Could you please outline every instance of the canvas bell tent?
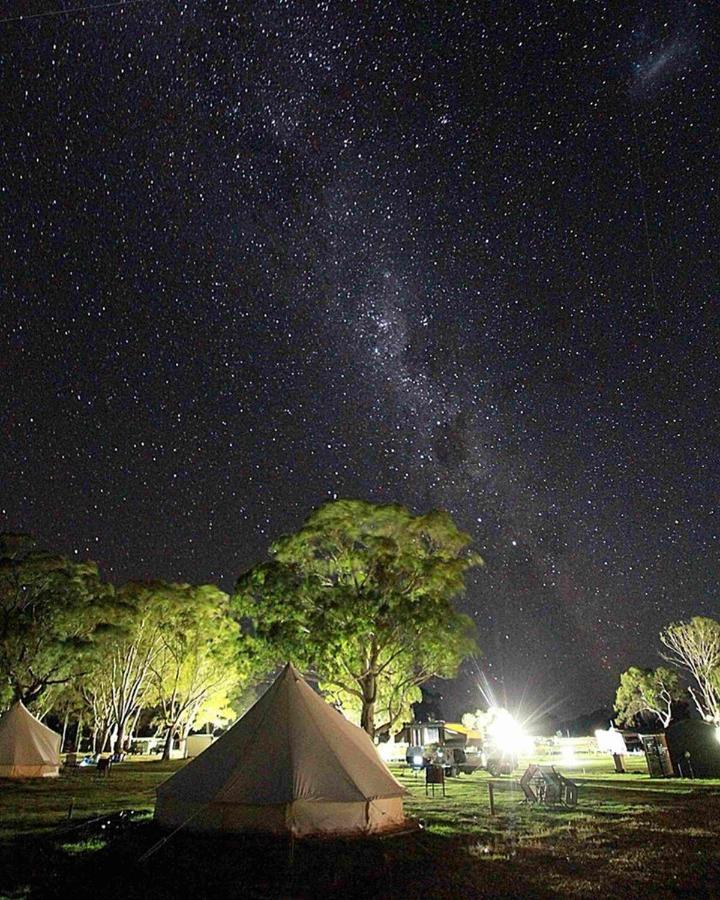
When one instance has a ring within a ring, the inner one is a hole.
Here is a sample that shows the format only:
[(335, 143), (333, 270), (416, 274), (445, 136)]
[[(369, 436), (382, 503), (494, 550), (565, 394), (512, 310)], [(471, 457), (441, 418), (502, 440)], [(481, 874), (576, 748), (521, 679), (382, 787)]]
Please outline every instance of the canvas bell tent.
[(676, 773), (682, 777), (691, 778), (720, 778), (720, 731), (716, 726), (700, 720), (687, 719), (676, 722), (666, 730), (665, 736), (670, 757)]
[(11, 778), (56, 777), (59, 773), (61, 736), (39, 721), (18, 700), (0, 719), (0, 777)]
[(289, 663), (264, 695), (227, 733), (158, 788), (155, 818), (161, 825), (205, 831), (287, 833), (297, 836), (383, 832), (404, 826), (403, 796), (406, 792), (380, 759), (368, 735), (327, 704)]

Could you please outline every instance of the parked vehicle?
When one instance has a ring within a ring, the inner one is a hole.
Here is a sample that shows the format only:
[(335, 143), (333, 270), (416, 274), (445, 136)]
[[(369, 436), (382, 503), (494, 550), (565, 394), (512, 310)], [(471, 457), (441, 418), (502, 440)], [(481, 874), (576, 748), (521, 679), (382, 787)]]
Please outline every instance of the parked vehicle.
[(419, 770), (429, 765), (442, 765), (447, 776), (452, 777), (462, 774), (471, 774), (479, 769), (486, 770), (492, 775), (511, 774), (518, 765), (517, 755), (493, 744), (493, 741), (483, 741), (482, 735), (457, 723), (447, 723), (439, 721), (407, 723), (395, 739), (407, 741), (409, 746), (406, 756), (407, 765)]

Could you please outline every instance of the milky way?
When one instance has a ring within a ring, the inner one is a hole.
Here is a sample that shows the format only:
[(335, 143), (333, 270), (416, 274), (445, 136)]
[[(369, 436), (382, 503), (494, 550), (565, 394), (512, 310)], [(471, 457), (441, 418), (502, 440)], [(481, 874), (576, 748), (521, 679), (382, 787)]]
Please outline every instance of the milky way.
[[(656, 632), (671, 619), (718, 609), (718, 145), (718, 11), (685, 1), (611, 5), (592, 3), (180, 3), (149, 2), (2, 24), (2, 326), (1, 330), (3, 474), (0, 496), (3, 528), (28, 530), (62, 552), (98, 559), (109, 578), (150, 577), (217, 581), (229, 588), (242, 570), (262, 559), (270, 539), (298, 526), (310, 508), (335, 495), (403, 502), (417, 511), (444, 506), (473, 537), (486, 562), (459, 605), (477, 620), (482, 669), (498, 694), (571, 713), (607, 701), (627, 664), (657, 664)], [(448, 715), (479, 704), (474, 665), (444, 689)], [(5, 19), (59, 8), (34, 0), (3, 5)]]

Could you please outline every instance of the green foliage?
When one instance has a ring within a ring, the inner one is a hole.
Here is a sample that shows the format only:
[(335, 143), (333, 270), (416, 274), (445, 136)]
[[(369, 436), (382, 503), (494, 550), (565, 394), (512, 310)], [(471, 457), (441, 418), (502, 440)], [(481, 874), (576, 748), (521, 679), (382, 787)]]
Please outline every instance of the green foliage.
[[(391, 728), (397, 722), (410, 721), (413, 717), (411, 704), (422, 701), (422, 694), (419, 685), (415, 683), (415, 672), (410, 680), (408, 671), (404, 668), (405, 660), (401, 660), (399, 665), (388, 669), (377, 679), (376, 690), (376, 698), (374, 707), (375, 733), (379, 734)], [(321, 679), (321, 684), (326, 700), (341, 709), (345, 717), (357, 725), (363, 725), (363, 698), (359, 692), (352, 692), (341, 684)]]
[(250, 622), (259, 647), (274, 664), (289, 659), (304, 668), (317, 670), (323, 688), (331, 692), (346, 708), (359, 710), (362, 725), (372, 736), (377, 728), (390, 728), (417, 695), (417, 687), (434, 675), (453, 676), (460, 661), (475, 650), (472, 621), (456, 612), (451, 601), (463, 592), (466, 572), (483, 561), (469, 550), (470, 537), (459, 531), (448, 514), (438, 510), (417, 517), (398, 504), (378, 505), (359, 500), (331, 501), (313, 512), (298, 532), (280, 539), (270, 547), (270, 559), (239, 578), (234, 601), (237, 614)]
[[(230, 614), (228, 595), (212, 585), (173, 584), (159, 600), (156, 611), (164, 623), (159, 635), (159, 648), (150, 665), (152, 688), (151, 700), (159, 707), (161, 717), (170, 737), (176, 728), (184, 735), (204, 716), (208, 719), (227, 717), (229, 702), (250, 675), (249, 658), (241, 652), (245, 640), (237, 622)], [(168, 739), (166, 755), (170, 752)]]
[(654, 669), (644, 669), (632, 666), (620, 676), (620, 683), (616, 693), (614, 708), (620, 725), (635, 726), (637, 717), (654, 719), (665, 728), (670, 723), (672, 716), (672, 703), (684, 699), (685, 693), (681, 687), (676, 673), (664, 667)]
[(127, 726), (147, 702), (150, 690), (150, 669), (152, 662), (159, 652), (164, 619), (164, 607), (172, 601), (174, 587), (160, 581), (129, 582), (117, 590), (114, 612), (115, 631), (106, 645), (104, 655), (94, 658), (93, 663), (79, 683), (79, 688), (93, 720), (95, 738), (100, 737), (99, 745), (102, 749), (112, 729), (117, 731), (116, 749), (121, 750)]
[(107, 846), (107, 841), (99, 838), (89, 838), (84, 840), (72, 842), (68, 842), (61, 845), (61, 849), (70, 855), (75, 856), (102, 850)]
[(155, 708), (170, 737), (176, 728), (186, 734), (201, 714), (215, 719), (228, 712), (229, 694), (237, 690), (250, 671), (242, 651), (245, 642), (237, 622), (230, 613), (228, 596), (213, 585), (195, 585), (149, 581), (127, 583), (116, 592), (115, 631), (105, 650), (78, 685), (92, 720), (97, 744), (103, 748), (111, 731), (117, 730), (116, 746), (119, 750), (142, 709)]
[(248, 657), (243, 651), (251, 638), (244, 636), (230, 610), (228, 596), (213, 585), (169, 584), (161, 581), (129, 582), (117, 590), (102, 580), (94, 562), (74, 562), (38, 548), (29, 535), (1, 534), (0, 547), (0, 709), (18, 697), (42, 714), (52, 708), (58, 715), (91, 724), (93, 746), (105, 747), (111, 731), (116, 730), (118, 746), (133, 727), (141, 710), (157, 705), (163, 723), (186, 732), (201, 714), (211, 719), (231, 714), (228, 708), (232, 695), (249, 677)]
[(74, 562), (38, 548), (33, 538), (27, 535), (1, 534), (0, 539), (0, 670), (3, 680), (0, 686), (0, 702), (7, 703), (13, 699), (21, 699), (28, 704), (35, 702), (48, 690), (76, 678), (87, 666), (110, 628), (113, 588), (101, 580), (97, 566), (91, 562)]

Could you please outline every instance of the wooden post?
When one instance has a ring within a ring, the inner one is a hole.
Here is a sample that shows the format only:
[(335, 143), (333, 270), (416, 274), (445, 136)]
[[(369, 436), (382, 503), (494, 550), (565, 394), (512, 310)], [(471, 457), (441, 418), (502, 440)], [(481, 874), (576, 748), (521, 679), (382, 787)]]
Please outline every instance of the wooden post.
[(490, 811), (491, 816), (495, 816), (494, 793), (494, 786), (491, 780), (488, 784)]

